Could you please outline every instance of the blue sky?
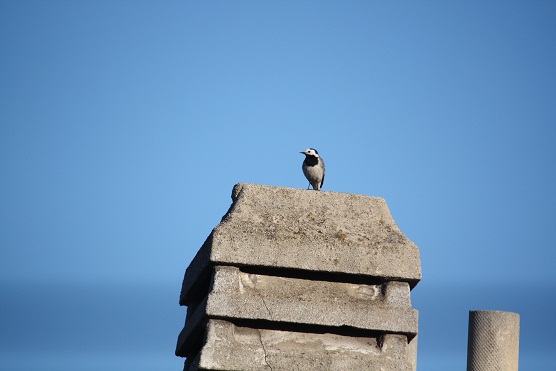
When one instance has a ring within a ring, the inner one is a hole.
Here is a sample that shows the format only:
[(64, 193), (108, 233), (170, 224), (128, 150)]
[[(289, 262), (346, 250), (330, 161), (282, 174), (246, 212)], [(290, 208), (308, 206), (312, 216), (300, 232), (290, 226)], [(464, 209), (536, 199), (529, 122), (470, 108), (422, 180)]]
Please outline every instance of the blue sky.
[(548, 370), (556, 365), (553, 306), (556, 301), (555, 268), (556, 192), (556, 2), (446, 1), (206, 1), (4, 1), (0, 3), (0, 300), (0, 368), (8, 370), (179, 370), (183, 361), (173, 355), (176, 338), (183, 324), (185, 309), (178, 306), (181, 279), (190, 260), (230, 205), (232, 185), (241, 182), (305, 188), (299, 151), (314, 146), (327, 162), (326, 190), (384, 197), (402, 231), (420, 247), (424, 279), (412, 292), (413, 304), (420, 311), (419, 370), (465, 370), (468, 311), (473, 308), (515, 311), (521, 314), (521, 369)]

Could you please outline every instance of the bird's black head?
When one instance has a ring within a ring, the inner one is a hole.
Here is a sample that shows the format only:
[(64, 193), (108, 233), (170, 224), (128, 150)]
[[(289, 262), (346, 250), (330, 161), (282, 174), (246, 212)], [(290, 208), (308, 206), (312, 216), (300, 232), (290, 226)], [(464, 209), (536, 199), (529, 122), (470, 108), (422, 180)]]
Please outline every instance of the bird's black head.
[(317, 158), (319, 157), (318, 152), (316, 149), (312, 148), (309, 148), (304, 151), (299, 153), (305, 154), (307, 158), (308, 157), (310, 156), (313, 157)]
[(319, 156), (317, 150), (313, 148), (309, 148), (304, 151), (299, 153), (305, 154), (304, 155), (306, 156), (304, 162), (307, 166), (314, 166), (318, 164), (319, 160)]

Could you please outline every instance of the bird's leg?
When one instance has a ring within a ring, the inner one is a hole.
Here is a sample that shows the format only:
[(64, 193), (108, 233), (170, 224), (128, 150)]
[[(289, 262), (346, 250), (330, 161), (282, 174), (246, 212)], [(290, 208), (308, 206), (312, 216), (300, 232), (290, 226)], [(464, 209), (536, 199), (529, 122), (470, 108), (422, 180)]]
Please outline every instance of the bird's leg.
[(307, 188), (308, 191), (311, 184), (310, 183), (310, 181)]

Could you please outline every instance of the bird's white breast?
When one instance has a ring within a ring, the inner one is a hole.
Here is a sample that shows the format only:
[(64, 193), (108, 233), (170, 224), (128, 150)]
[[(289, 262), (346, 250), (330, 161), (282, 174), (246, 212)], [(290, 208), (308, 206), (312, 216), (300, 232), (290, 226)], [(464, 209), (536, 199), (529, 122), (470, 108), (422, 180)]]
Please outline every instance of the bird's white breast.
[(319, 164), (314, 166), (303, 166), (303, 171), (305, 176), (309, 179), (314, 180), (318, 180), (322, 179), (324, 172), (324, 170), (320, 163), (320, 158), (319, 160)]

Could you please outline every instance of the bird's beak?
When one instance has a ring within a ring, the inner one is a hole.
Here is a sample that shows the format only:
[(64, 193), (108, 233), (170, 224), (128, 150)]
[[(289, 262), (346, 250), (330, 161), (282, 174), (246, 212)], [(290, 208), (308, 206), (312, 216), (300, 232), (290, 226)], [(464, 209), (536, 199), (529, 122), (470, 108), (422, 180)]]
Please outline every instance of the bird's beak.
[(302, 152), (298, 152), (301, 154), (305, 154), (305, 152), (303, 150)]

